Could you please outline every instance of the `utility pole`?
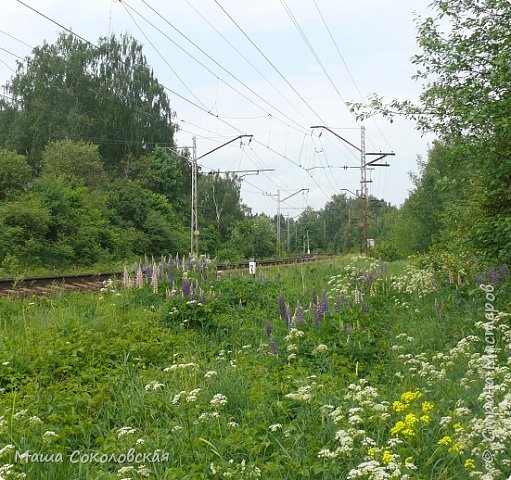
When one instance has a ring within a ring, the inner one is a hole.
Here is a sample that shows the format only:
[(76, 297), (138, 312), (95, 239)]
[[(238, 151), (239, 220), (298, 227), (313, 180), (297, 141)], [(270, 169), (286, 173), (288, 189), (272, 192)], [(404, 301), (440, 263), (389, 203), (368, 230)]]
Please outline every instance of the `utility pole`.
[(253, 135), (242, 134), (198, 157), (197, 156), (196, 138), (193, 136), (192, 157), (192, 170), (191, 174), (192, 178), (191, 193), (191, 255), (197, 257), (199, 253), (199, 236), (200, 232), (198, 226), (198, 199), (197, 176), (197, 161), (239, 139), (246, 137), (252, 138)]
[[(361, 141), (360, 148), (344, 138), (331, 129), (325, 126), (311, 126), (312, 129), (320, 128), (328, 131), (353, 148), (360, 152), (360, 157), (360, 190), (354, 195), (361, 200), (362, 204), (361, 215), (359, 222), (359, 226), (361, 233), (361, 252), (367, 253), (369, 236), (369, 201), (368, 184), (372, 181), (367, 179), (367, 171), (371, 169), (367, 167), (389, 167), (389, 163), (378, 163), (378, 161), (390, 156), (394, 156), (395, 152), (366, 152), (365, 139), (365, 127), (361, 125)], [(375, 160), (367, 161), (367, 156), (376, 156)]]
[(198, 207), (197, 184), (197, 157), (196, 138), (194, 135), (193, 140), (192, 152), (191, 193), (191, 244), (190, 251), (192, 256), (198, 256), (198, 238), (199, 234), (198, 225)]
[(280, 256), (281, 250), (281, 203), (296, 195), (301, 192), (310, 190), (307, 188), (303, 188), (282, 199), (280, 197), (280, 190), (277, 190), (277, 194), (263, 193), (265, 195), (272, 197), (277, 197), (277, 244), (276, 251), (278, 256)]

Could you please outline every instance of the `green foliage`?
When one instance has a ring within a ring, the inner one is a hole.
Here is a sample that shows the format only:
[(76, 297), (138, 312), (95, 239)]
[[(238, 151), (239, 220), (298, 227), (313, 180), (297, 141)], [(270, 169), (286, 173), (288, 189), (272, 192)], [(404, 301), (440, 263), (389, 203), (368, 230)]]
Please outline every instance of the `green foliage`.
[(256, 258), (267, 258), (275, 253), (275, 243), (276, 235), (274, 227), (271, 221), (266, 216), (258, 216), (251, 219), (247, 219), (241, 222), (235, 223), (231, 229), (228, 245), (228, 251), (235, 255), (239, 252), (243, 258), (247, 259), (251, 257)]
[(14, 197), (22, 192), (27, 187), (29, 182), (32, 177), (32, 172), (24, 156), (6, 150), (0, 149), (0, 202), (7, 198)]
[(102, 161), (99, 153), (98, 146), (81, 142), (73, 142), (69, 140), (61, 140), (47, 145), (42, 155), (42, 176), (63, 177), (69, 180), (73, 184), (91, 187), (97, 186), (104, 177), (104, 173)]
[[(452, 285), (444, 274), (449, 266), (437, 258), (434, 270), (426, 257), (418, 260), (422, 267), (387, 266), (398, 276), (392, 279), (381, 268), (372, 286), (376, 294), (363, 297), (364, 308), (354, 302), (354, 279), (360, 293), (369, 287), (367, 274), (376, 264), (360, 257), (288, 269), (277, 274), (276, 268), (264, 270), (268, 279), (233, 278), (201, 285), (208, 294), (204, 306), (178, 295), (168, 302), (162, 292), (154, 294), (151, 287), (116, 290), (114, 282), (98, 293), (58, 295), (52, 298), (0, 299), (0, 408), (4, 411), (0, 436), (3, 463), (13, 464), (11, 476), (23, 473), (29, 478), (53, 478), (114, 479), (126, 474), (133, 478), (254, 479), (263, 478), (324, 480), (398, 475), (413, 480), (428, 478), (485, 478), (489, 466), (492, 478), (507, 477), (510, 433), (505, 426), (511, 416), (507, 395), (511, 381), (506, 369), (508, 340), (507, 314), (500, 313), (496, 322), (495, 380), (501, 387), (493, 393), (499, 414), (491, 420), (501, 435), (492, 442), (484, 438), (488, 418), (482, 405), (486, 371), (481, 357), (488, 332), (481, 326), (486, 298), (469, 274), (464, 274), (460, 285)], [(318, 326), (313, 320), (316, 311), (307, 307), (303, 295), (310, 299), (312, 289), (334, 291), (338, 284), (348, 287), (338, 310), (331, 305)], [(279, 316), (279, 292), (293, 308), (298, 298), (305, 307), (305, 323), (292, 330)], [(14, 462), (15, 450), (30, 453), (62, 453), (62, 462)], [(69, 456), (74, 452), (103, 455), (104, 461), (72, 463)], [(508, 301), (505, 282), (495, 288), (495, 306), (500, 309)], [(136, 462), (135, 455), (152, 454), (159, 449), (159, 461)], [(481, 454), (486, 447), (494, 453), (491, 466), (484, 462)], [(297, 286), (300, 276), (311, 284)], [(267, 335), (267, 321), (271, 326), (270, 339)], [(356, 474), (366, 468), (366, 476)]]
[(1, 131), (0, 145), (19, 151), (28, 151), (31, 164), (39, 169), (43, 150), (49, 142), (65, 139), (93, 141), (99, 145), (99, 150), (108, 171), (122, 171), (122, 166), (127, 164), (132, 156), (140, 156), (144, 151), (144, 146), (159, 143), (173, 145), (174, 127), (171, 122), (173, 114), (163, 87), (157, 81), (147, 63), (140, 44), (127, 35), (100, 39), (97, 46), (83, 42), (72, 35), (62, 34), (55, 44), (44, 44), (34, 49), (30, 61), (23, 64), (7, 87), (10, 96), (14, 98), (17, 107), (6, 107), (4, 116), (8, 123)]
[(427, 163), (421, 165), (420, 177), (415, 178), (415, 189), (403, 206), (401, 218), (408, 226), (408, 230), (418, 232), (408, 243), (408, 249), (423, 251), (436, 242), (454, 253), (469, 252), (478, 262), (509, 263), (509, 248), (511, 244), (510, 213), (511, 198), (509, 180), (511, 174), (509, 158), (509, 131), (511, 112), (511, 103), (508, 88), (511, 78), (511, 51), (509, 39), (509, 25), (511, 18), (511, 3), (503, 0), (463, 0), (452, 2), (436, 0), (432, 4), (433, 16), (418, 19), (418, 44), (421, 50), (412, 61), (419, 67), (415, 78), (424, 82), (419, 103), (393, 101), (386, 105), (380, 97), (375, 97), (368, 109), (356, 104), (361, 117), (376, 113), (392, 118), (397, 113), (416, 120), (419, 129), (438, 134), (442, 142), (434, 145)]

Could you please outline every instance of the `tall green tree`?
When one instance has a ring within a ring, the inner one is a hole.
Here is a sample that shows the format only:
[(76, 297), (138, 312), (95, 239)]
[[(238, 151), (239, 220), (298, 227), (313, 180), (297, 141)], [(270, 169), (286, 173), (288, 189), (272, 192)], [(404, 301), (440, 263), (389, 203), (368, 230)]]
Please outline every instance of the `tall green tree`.
[(32, 171), (27, 161), (26, 157), (7, 150), (0, 149), (0, 201), (4, 200), (9, 197), (19, 194), (27, 187), (32, 176)]
[(46, 43), (34, 49), (31, 57), (19, 66), (16, 75), (6, 86), (6, 91), (13, 100), (11, 105), (4, 102), (1, 114), (6, 123), (0, 130), (0, 145), (21, 152), (28, 152), (30, 162), (36, 169), (40, 169), (41, 155), (47, 143), (64, 139), (90, 141), (98, 144), (107, 170), (125, 172), (133, 158), (137, 157), (159, 144), (173, 145), (174, 126), (172, 122), (173, 113), (163, 86), (156, 79), (143, 54), (141, 45), (128, 35), (100, 39), (97, 45), (86, 43), (71, 35), (62, 34), (54, 44)]
[(418, 103), (398, 101), (384, 102), (380, 96), (374, 96), (368, 107), (353, 105), (361, 118), (378, 112), (391, 119), (394, 115), (402, 115), (416, 120), (419, 129), (436, 133), (450, 150), (441, 159), (450, 171), (444, 182), (457, 194), (445, 207), (443, 218), (445, 227), (440, 242), (458, 251), (463, 251), (485, 262), (511, 262), (511, 153), (509, 135), (511, 124), (511, 39), (509, 27), (511, 23), (511, 3), (506, 0), (433, 0), (432, 5), (433, 15), (418, 20), (418, 43), (421, 51), (412, 59), (417, 68), (416, 78), (424, 84)]

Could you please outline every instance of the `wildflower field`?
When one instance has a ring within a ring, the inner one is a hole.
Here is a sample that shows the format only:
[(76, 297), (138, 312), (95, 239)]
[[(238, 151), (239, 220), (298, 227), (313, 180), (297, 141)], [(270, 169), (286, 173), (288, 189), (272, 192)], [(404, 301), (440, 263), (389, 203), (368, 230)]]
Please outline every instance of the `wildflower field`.
[(172, 261), (150, 266), (147, 271), (125, 272), (124, 285), (108, 284), (100, 294), (71, 293), (52, 298), (0, 299), (0, 479), (58, 480), (69, 479), (397, 479), (507, 479), (511, 473), (511, 330), (509, 274), (506, 266), (477, 274), (461, 263), (419, 260), (387, 264), (363, 257), (346, 257), (310, 265), (266, 269), (254, 277), (216, 278), (202, 268)]

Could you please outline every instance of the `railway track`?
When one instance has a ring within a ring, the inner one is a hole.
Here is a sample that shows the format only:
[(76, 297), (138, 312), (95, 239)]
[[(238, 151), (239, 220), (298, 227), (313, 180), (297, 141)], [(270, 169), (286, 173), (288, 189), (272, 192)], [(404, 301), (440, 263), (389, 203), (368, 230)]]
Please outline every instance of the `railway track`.
[[(100, 291), (110, 279), (116, 282), (120, 282), (123, 276), (123, 272), (117, 271), (112, 272), (56, 275), (17, 278), (8, 278), (0, 279), (0, 296), (16, 297), (39, 296), (50, 296), (58, 293), (78, 291)], [(263, 267), (279, 265), (289, 265), (301, 263), (307, 263), (331, 258), (330, 256), (322, 255), (316, 255), (274, 260), (262, 260), (257, 262), (257, 267)], [(248, 270), (248, 261), (240, 262), (219, 263), (215, 265), (216, 271), (220, 272), (229, 271), (233, 272), (241, 270)]]

